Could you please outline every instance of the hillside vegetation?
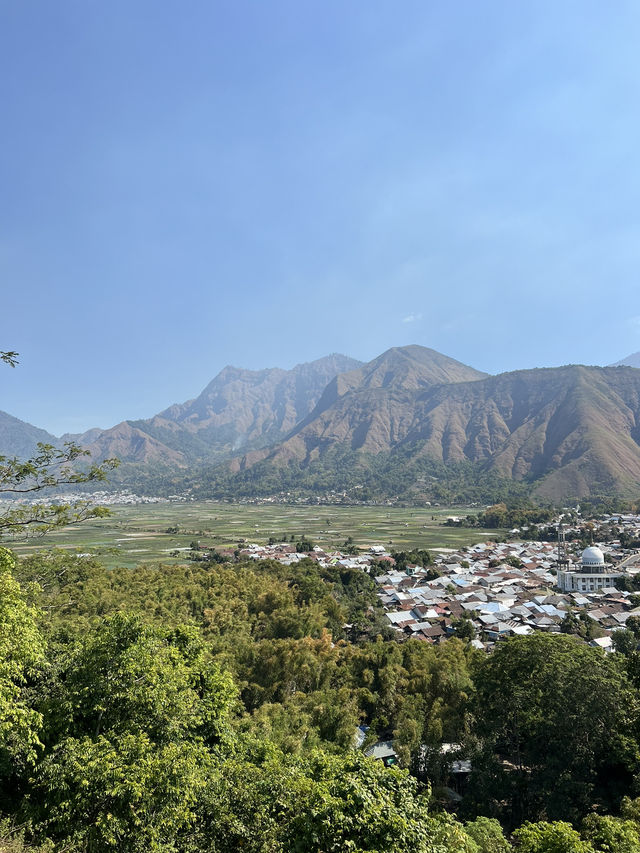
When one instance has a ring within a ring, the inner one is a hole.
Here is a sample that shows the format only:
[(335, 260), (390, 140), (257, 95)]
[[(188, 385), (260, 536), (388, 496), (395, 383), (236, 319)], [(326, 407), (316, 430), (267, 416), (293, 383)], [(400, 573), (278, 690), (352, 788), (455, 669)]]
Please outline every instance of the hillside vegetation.
[[(60, 552), (33, 556), (17, 563), (4, 549), (0, 556), (0, 849), (10, 851), (121, 851), (299, 853), (507, 853), (512, 849), (529, 853), (636, 853), (640, 847), (640, 802), (631, 798), (638, 778), (639, 652), (606, 656), (573, 637), (538, 634), (505, 641), (488, 657), (456, 638), (439, 647), (415, 640), (398, 643), (381, 617), (372, 580), (361, 571), (321, 567), (309, 560), (287, 567), (275, 562), (221, 563), (105, 570), (97, 561)], [(355, 743), (356, 726), (368, 725), (365, 745), (392, 737), (399, 756), (395, 769), (365, 756)], [(451, 763), (459, 754), (472, 760), (472, 771), (460, 803), (450, 797)], [(457, 753), (441, 753), (442, 742), (457, 744)]]

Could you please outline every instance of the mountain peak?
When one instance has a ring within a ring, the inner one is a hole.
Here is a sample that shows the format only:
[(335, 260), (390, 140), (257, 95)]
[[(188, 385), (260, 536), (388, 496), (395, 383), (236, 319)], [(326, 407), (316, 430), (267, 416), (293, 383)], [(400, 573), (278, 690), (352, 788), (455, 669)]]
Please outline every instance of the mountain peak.
[(634, 353), (615, 363), (609, 366), (615, 367), (620, 366), (628, 366), (636, 368), (640, 368), (640, 351)]
[(367, 387), (387, 387), (391, 385), (407, 388), (427, 387), (432, 385), (471, 381), (486, 378), (487, 374), (481, 372), (435, 350), (419, 345), (413, 344), (408, 346), (391, 348), (361, 368), (363, 375), (363, 384)]

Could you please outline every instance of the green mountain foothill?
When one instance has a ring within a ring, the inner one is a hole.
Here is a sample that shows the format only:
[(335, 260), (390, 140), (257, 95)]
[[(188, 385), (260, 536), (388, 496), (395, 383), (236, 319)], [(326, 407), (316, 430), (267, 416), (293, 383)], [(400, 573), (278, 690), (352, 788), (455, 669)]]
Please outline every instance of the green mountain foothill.
[(363, 499), (401, 497), (409, 500), (448, 499), (493, 499), (511, 491), (549, 502), (605, 495), (631, 497), (640, 487), (640, 373), (632, 355), (621, 364), (602, 368), (581, 365), (523, 370), (490, 376), (426, 347), (414, 345), (390, 349), (366, 364), (336, 354), (286, 370), (276, 368), (254, 371), (226, 366), (195, 399), (171, 406), (148, 420), (125, 421), (114, 427), (59, 439), (0, 412), (0, 450), (6, 455), (28, 456), (38, 441), (54, 443), (71, 438), (89, 449), (94, 458), (120, 457), (119, 479), (144, 490), (188, 490), (202, 497), (259, 497), (283, 491), (309, 493), (338, 490)]

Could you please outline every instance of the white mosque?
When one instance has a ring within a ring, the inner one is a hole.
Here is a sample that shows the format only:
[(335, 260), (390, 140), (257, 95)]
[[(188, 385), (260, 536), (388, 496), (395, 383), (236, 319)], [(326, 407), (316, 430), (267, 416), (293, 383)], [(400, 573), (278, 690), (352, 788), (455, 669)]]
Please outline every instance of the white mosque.
[(616, 579), (622, 576), (625, 572), (615, 570), (611, 565), (606, 563), (603, 552), (598, 547), (590, 546), (582, 552), (580, 565), (570, 566), (566, 564), (564, 569), (559, 569), (557, 575), (557, 584), (560, 590), (567, 592), (581, 592), (585, 593), (598, 591), (606, 587), (613, 587)]

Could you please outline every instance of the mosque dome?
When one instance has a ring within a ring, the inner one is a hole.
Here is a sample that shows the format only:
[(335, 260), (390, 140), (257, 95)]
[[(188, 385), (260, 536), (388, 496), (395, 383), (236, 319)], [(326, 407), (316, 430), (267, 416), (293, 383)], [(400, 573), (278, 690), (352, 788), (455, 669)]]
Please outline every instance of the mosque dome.
[(582, 567), (593, 566), (602, 566), (605, 564), (604, 555), (602, 551), (597, 547), (591, 546), (582, 551), (581, 561)]

